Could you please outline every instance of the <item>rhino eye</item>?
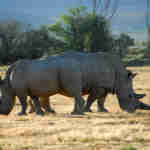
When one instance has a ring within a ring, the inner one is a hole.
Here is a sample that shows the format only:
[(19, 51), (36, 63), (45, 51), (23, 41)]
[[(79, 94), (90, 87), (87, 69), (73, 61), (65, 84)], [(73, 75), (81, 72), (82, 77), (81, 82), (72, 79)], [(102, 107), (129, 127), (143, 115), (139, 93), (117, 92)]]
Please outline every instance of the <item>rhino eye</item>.
[(129, 94), (129, 98), (132, 98), (132, 96), (133, 95)]
[(134, 96), (134, 94), (129, 94), (129, 98), (133, 98)]

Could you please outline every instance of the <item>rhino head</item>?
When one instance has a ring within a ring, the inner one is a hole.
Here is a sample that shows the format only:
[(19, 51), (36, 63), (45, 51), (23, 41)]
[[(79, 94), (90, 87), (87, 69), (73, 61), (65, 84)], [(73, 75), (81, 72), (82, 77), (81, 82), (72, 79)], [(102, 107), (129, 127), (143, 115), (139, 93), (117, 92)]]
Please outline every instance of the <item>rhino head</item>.
[(144, 97), (146, 95), (144, 94), (135, 94), (134, 90), (133, 89), (133, 79), (137, 74), (132, 72), (128, 70), (125, 70), (127, 71), (122, 74), (123, 73), (119, 73), (122, 75), (116, 80), (118, 80), (117, 83), (116, 93), (118, 98), (120, 107), (124, 110), (130, 113), (132, 113), (136, 111), (137, 109), (150, 110), (150, 106), (146, 104), (142, 103), (144, 102), (139, 101), (139, 99)]
[(6, 80), (2, 80), (0, 76), (0, 114), (7, 115), (10, 113), (13, 108), (14, 104), (15, 97), (13, 93), (11, 88), (9, 86), (7, 81)]

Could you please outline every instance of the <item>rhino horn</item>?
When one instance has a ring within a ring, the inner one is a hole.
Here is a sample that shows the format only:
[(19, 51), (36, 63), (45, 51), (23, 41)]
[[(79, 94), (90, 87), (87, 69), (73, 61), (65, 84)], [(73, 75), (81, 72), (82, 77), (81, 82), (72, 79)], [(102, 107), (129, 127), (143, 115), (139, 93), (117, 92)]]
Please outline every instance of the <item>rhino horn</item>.
[(150, 110), (150, 105), (146, 104), (142, 103), (144, 102), (138, 101), (138, 105), (137, 105), (136, 109), (146, 110)]
[(133, 78), (139, 73), (136, 72), (132, 72), (132, 78)]
[(146, 96), (146, 94), (138, 94), (134, 93), (135, 98), (140, 99)]
[(127, 70), (128, 72), (128, 78), (129, 76), (132, 80), (138, 73), (136, 72), (132, 72), (131, 70)]

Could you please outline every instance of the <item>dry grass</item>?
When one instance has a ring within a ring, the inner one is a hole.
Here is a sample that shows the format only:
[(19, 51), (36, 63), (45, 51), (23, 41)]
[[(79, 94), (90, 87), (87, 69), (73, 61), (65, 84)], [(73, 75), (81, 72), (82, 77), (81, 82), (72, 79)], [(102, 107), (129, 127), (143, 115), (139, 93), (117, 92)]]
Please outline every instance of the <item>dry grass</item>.
[[(20, 109), (20, 105), (16, 105), (12, 113), (8, 116), (0, 116), (0, 150), (86, 150), (120, 150), (120, 148), (130, 145), (132, 145), (139, 150), (150, 150), (150, 111), (138, 111), (133, 114), (129, 114), (121, 111), (118, 105), (116, 97), (111, 95), (108, 96), (106, 102), (106, 108), (108, 108), (110, 113), (96, 113), (96, 103), (93, 106), (94, 113), (88, 113), (84, 116), (71, 116), (70, 113), (73, 108), (73, 100), (59, 95), (51, 97), (52, 101), (53, 107), (56, 111), (58, 113), (54, 115), (50, 114), (46, 114), (44, 117), (40, 117), (34, 114), (30, 114), (27, 116), (23, 116), (21, 117), (16, 115)], [(148, 95), (142, 100), (145, 102), (150, 104), (150, 67), (133, 67), (135, 68), (129, 68), (136, 71), (140, 74), (134, 79), (134, 87), (137, 93), (145, 93)]]

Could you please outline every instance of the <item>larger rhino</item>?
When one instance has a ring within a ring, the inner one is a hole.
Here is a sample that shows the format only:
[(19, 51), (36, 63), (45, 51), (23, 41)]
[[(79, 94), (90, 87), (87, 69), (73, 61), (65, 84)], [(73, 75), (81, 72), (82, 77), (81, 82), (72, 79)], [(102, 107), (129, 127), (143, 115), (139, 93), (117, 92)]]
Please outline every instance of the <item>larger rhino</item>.
[[(90, 91), (89, 89), (87, 93), (81, 93), (83, 94), (81, 95), (88, 94), (87, 102), (84, 108), (84, 111), (87, 112), (92, 112), (91, 108), (90, 108), (91, 106), (95, 101), (97, 98), (97, 111), (100, 112), (108, 112), (108, 110), (104, 107), (104, 103), (108, 94), (110, 93), (106, 91), (105, 90), (105, 94), (103, 96), (99, 96), (97, 92), (96, 93), (96, 89), (92, 88), (91, 89)], [(46, 97), (40, 97), (40, 101), (41, 105), (46, 112), (55, 113), (54, 109), (52, 109), (50, 102), (50, 98)], [(84, 63), (82, 61), (84, 60), (80, 59), (84, 53), (78, 52), (71, 51), (67, 52), (61, 53), (61, 55), (57, 55), (57, 58), (58, 56), (61, 57), (65, 57), (63, 56), (72, 57), (76, 57), (80, 63)], [(29, 111), (30, 113), (35, 112), (35, 107), (33, 103), (32, 104), (32, 99), (29, 100), (30, 107), (30, 111)], [(136, 98), (140, 99), (144, 97), (145, 95), (146, 94), (141, 94), (133, 93)], [(135, 77), (137, 73), (132, 73), (129, 69), (128, 72), (131, 76), (131, 80), (132, 79)], [(55, 57), (56, 55), (52, 55), (54, 56), (49, 56), (48, 59), (56, 58)]]
[(38, 97), (43, 97), (47, 98), (52, 95), (59, 93), (70, 97), (74, 97), (75, 101), (75, 105), (72, 114), (83, 114), (84, 108), (84, 100), (82, 96), (90, 91), (94, 90), (99, 98), (104, 96), (108, 92), (117, 94), (118, 100), (121, 108), (128, 112), (133, 112), (137, 109), (146, 109), (150, 110), (150, 106), (146, 105), (141, 102), (135, 97), (133, 93), (132, 82), (132, 73), (128, 72), (121, 61), (117, 56), (104, 53), (87, 53), (89, 54), (81, 53), (78, 55), (75, 54), (79, 52), (71, 52), (71, 55), (59, 55), (54, 57), (41, 60), (25, 60), (17, 62), (14, 68), (13, 64), (7, 71), (6, 76), (4, 80), (0, 80), (0, 87), (2, 96), (0, 100), (0, 114), (9, 114), (14, 106), (14, 102), (15, 96), (18, 96), (22, 106), (21, 115), (26, 113), (27, 104), (26, 100), (28, 95), (32, 98), (36, 107), (37, 114), (42, 115), (43, 113)]

